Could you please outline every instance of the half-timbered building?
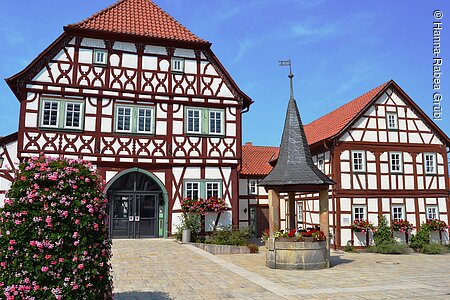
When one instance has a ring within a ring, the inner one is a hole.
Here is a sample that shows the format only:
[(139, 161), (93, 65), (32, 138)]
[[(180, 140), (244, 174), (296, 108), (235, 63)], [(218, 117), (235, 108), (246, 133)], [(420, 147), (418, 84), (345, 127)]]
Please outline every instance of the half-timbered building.
[[(22, 71), (6, 81), (20, 102), (20, 114), (16, 150), (6, 137), (0, 141), (9, 151), (9, 166), (15, 156), (21, 159), (41, 154), (78, 158), (92, 162), (107, 182), (107, 192), (110, 203), (111, 231), (112, 237), (157, 237), (166, 236), (175, 230), (181, 214), (180, 200), (184, 197), (192, 198), (218, 196), (226, 200), (229, 210), (221, 214), (220, 225), (238, 224), (238, 167), (241, 156), (241, 112), (249, 108), (252, 100), (241, 91), (212, 51), (211, 44), (193, 34), (150, 0), (121, 0), (79, 23), (65, 26), (63, 34)], [(6, 191), (5, 180), (11, 180), (9, 172), (1, 169), (1, 189)], [(212, 213), (206, 219), (207, 230), (216, 218)]]
[[(305, 130), (314, 162), (319, 169), (336, 182), (329, 190), (330, 206), (330, 223), (335, 246), (340, 247), (352, 242), (359, 247), (366, 244), (366, 235), (354, 232), (351, 227), (354, 220), (368, 220), (377, 226), (379, 215), (384, 215), (390, 223), (394, 220), (408, 220), (417, 231), (421, 223), (429, 219), (439, 219), (450, 223), (450, 208), (447, 152), (450, 142), (447, 136), (395, 82), (391, 80), (305, 126)], [(319, 194), (297, 194), (296, 217), (299, 227), (306, 227), (319, 224)], [(261, 171), (245, 175), (248, 181), (248, 192), (244, 195), (245, 189), (241, 186), (241, 199), (251, 198), (251, 179), (255, 182), (262, 176)], [(287, 202), (280, 207), (280, 228), (288, 229)], [(244, 215), (242, 210), (240, 221), (251, 223), (252, 217), (250, 213)], [(267, 151), (275, 153), (274, 147), (260, 147), (258, 152)], [(270, 161), (264, 159), (259, 162), (262, 166)], [(405, 234), (399, 234), (397, 238), (406, 239)], [(448, 241), (448, 233), (441, 238)], [(270, 169), (265, 169), (265, 175), (269, 174)], [(243, 170), (247, 163), (243, 160)], [(262, 198), (268, 197), (263, 193)]]

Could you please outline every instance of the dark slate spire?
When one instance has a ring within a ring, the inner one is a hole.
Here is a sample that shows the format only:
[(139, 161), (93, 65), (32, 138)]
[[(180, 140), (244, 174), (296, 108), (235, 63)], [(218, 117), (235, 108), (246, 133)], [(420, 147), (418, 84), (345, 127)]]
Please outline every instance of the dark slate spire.
[(278, 159), (276, 164), (272, 171), (259, 184), (265, 186), (308, 185), (330, 185), (335, 183), (323, 173), (314, 165), (296, 102), (293, 95), (293, 78), (294, 76), (291, 70), (289, 75), (290, 81), (290, 99), (288, 105), (283, 133), (281, 143)]

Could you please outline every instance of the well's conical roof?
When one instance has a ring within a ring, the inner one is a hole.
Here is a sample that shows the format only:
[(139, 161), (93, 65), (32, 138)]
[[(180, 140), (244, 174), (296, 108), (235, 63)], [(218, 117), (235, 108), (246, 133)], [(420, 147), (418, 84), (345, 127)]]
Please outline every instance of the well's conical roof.
[[(293, 96), (292, 87), (291, 83), (291, 96), (288, 105), (278, 159), (274, 168), (259, 184), (263, 186), (320, 185), (330, 185), (335, 183), (318, 169), (313, 162), (296, 101)], [(290, 76), (292, 82), (292, 75)]]

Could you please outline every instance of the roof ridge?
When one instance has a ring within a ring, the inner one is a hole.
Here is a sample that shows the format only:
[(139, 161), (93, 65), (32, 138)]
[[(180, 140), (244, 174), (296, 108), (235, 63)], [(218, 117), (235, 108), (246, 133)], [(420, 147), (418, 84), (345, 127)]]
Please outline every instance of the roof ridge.
[(348, 102), (345, 103), (331, 111), (324, 115), (316, 119), (305, 125), (306, 126), (308, 126), (315, 122), (324, 118), (338, 110), (346, 106), (351, 104), (355, 101), (375, 91), (376, 90), (384, 87), (392, 81), (393, 80), (388, 80), (390, 81), (385, 82), (382, 84), (356, 97)]
[(89, 30), (99, 32), (107, 32), (138, 36), (143, 36), (147, 37), (198, 43), (205, 44), (210, 44), (207, 40), (201, 39), (167, 12), (151, 0), (118, 0), (118, 1), (86, 18), (82, 21), (67, 25), (65, 28), (73, 30)]
[(83, 24), (84, 23), (89, 20), (91, 20), (100, 15), (108, 11), (122, 3), (123, 2), (128, 1), (130, 0), (119, 0), (109, 6), (95, 13), (89, 17), (83, 20), (72, 24), (69, 24), (66, 26), (71, 27)]

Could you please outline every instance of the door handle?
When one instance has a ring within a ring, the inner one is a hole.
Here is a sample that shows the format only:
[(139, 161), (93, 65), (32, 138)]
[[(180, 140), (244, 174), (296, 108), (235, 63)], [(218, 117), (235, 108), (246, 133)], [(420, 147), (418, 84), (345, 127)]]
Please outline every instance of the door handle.
[(134, 221), (134, 217), (133, 216), (129, 216), (129, 222), (133, 222)]
[(135, 221), (138, 222), (140, 221), (140, 216), (135, 216)]

